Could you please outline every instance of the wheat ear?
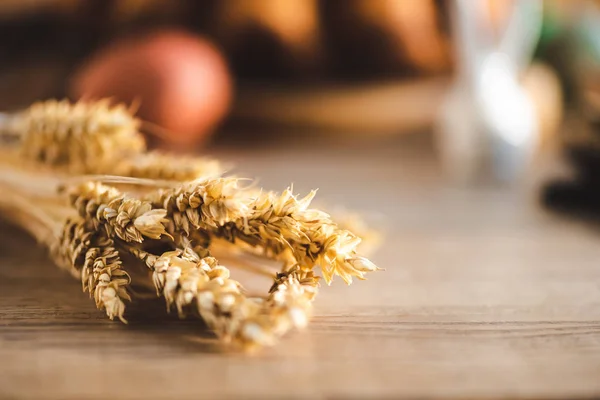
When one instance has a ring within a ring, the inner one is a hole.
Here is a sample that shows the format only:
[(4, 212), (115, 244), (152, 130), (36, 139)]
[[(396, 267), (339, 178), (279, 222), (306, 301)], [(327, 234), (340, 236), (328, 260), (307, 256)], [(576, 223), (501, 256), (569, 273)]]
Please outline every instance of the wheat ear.
[(230, 271), (219, 264), (214, 257), (201, 257), (189, 247), (155, 255), (135, 247), (130, 247), (130, 252), (146, 264), (153, 274), (153, 281), (158, 294), (164, 296), (168, 308), (175, 307), (181, 319), (191, 312), (200, 316), (211, 329), (223, 340), (248, 349), (273, 344), (277, 338), (293, 328), (301, 328), (305, 326), (310, 315), (311, 301), (314, 297), (318, 282), (316, 277), (296, 269), (277, 275), (269, 294), (266, 299), (246, 297), (237, 281), (230, 279)]
[(105, 231), (100, 231), (94, 228), (92, 222), (81, 219), (67, 221), (57, 241), (51, 247), (51, 252), (57, 264), (69, 270), (72, 274), (81, 278), (83, 290), (89, 292), (94, 297), (96, 305), (99, 309), (105, 309), (107, 315), (111, 320), (116, 316), (123, 322), (127, 322), (124, 318), (125, 306), (124, 301), (131, 301), (130, 296), (126, 290), (131, 281), (129, 274), (122, 267), (122, 262), (112, 239), (110, 239)]

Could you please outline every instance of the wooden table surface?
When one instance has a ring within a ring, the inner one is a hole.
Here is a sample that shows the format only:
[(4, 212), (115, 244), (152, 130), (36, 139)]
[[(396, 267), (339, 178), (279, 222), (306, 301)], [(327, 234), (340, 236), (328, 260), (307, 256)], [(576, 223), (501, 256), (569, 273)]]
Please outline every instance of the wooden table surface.
[(595, 226), (555, 215), (539, 208), (531, 200), (508, 189), (491, 186), (459, 189), (444, 184), (432, 157), (409, 146), (387, 145), (382, 149), (343, 150), (333, 147), (315, 153), (308, 143), (295, 145), (288, 151), (261, 146), (255, 148), (216, 152), (223, 158), (236, 161), (239, 170), (260, 178), (261, 186), (281, 190), (292, 181), (297, 192), (320, 186), (318, 199), (328, 204), (341, 204), (363, 213), (386, 231), (386, 241), (372, 259), (386, 270), (372, 275), (369, 280), (346, 287), (339, 279), (330, 287), (323, 287), (317, 300), (314, 320), (306, 331), (290, 334), (277, 346), (251, 356), (223, 352), (200, 323), (167, 317), (160, 301), (149, 310), (132, 310), (129, 326), (107, 320), (80, 289), (79, 283), (55, 268), (28, 237), (6, 224), (0, 226), (0, 398), (119, 398), (376, 398), (487, 398), (526, 397), (571, 398), (600, 396), (600, 237)]

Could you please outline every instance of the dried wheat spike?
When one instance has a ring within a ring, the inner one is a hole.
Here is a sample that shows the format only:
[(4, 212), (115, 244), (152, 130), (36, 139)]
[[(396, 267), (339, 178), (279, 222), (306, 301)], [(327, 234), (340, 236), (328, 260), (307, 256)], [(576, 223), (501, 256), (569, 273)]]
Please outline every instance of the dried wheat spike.
[(353, 276), (363, 280), (365, 273), (374, 271), (378, 268), (367, 259), (357, 255), (356, 249), (361, 239), (347, 231), (338, 228), (327, 213), (309, 207), (316, 191), (299, 200), (288, 188), (280, 195), (270, 192), (258, 194), (252, 203), (248, 205), (249, 214), (219, 229), (219, 234), (226, 237), (239, 239), (253, 245), (261, 246), (273, 252), (275, 256), (287, 257), (290, 252), (297, 264), (304, 270), (310, 270), (317, 266), (321, 268), (323, 277), (327, 283), (331, 282), (334, 275), (338, 275), (347, 283), (351, 283)]
[(78, 212), (81, 217), (92, 221), (97, 227), (103, 224), (110, 237), (115, 236), (127, 242), (142, 242), (144, 238), (158, 239), (163, 235), (167, 235), (165, 227), (168, 222), (165, 209), (153, 209), (151, 203), (126, 196), (113, 187), (107, 186), (97, 182), (88, 182), (77, 186), (69, 188), (69, 196), (71, 204)]
[(149, 152), (132, 157), (119, 160), (108, 169), (102, 172), (113, 175), (118, 175), (148, 179), (167, 180), (182, 182), (198, 180), (202, 178), (217, 177), (223, 173), (221, 165), (218, 161), (214, 160), (195, 157), (186, 157), (178, 156), (157, 152)]
[(131, 279), (126, 271), (122, 269), (122, 262), (117, 251), (114, 247), (114, 242), (103, 234), (98, 237), (97, 247), (92, 247), (87, 251), (81, 277), (83, 289), (93, 295), (97, 306), (100, 309), (105, 308), (108, 317), (112, 320), (115, 316), (125, 323), (124, 315), (125, 307), (124, 300), (130, 301), (131, 299), (126, 288), (131, 283)]
[(262, 248), (268, 255), (298, 264), (304, 269), (309, 270), (319, 265), (326, 283), (330, 283), (334, 275), (338, 275), (347, 283), (351, 283), (353, 276), (363, 280), (365, 273), (374, 271), (378, 268), (366, 258), (358, 256), (356, 250), (361, 239), (348, 231), (339, 229), (326, 212), (308, 208), (316, 192), (312, 192), (300, 200), (288, 188), (282, 194), (245, 191), (238, 188), (238, 180), (234, 178), (218, 178), (192, 184), (180, 188), (159, 191), (148, 197), (155, 207), (164, 207), (167, 211), (167, 217), (170, 221), (168, 230), (173, 234), (180, 230), (189, 235), (191, 229), (207, 230), (215, 235), (233, 242), (240, 240), (250, 245)]
[(347, 283), (351, 283), (354, 276), (363, 279), (365, 273), (376, 270), (376, 266), (366, 259), (356, 255), (356, 249), (361, 239), (346, 230), (339, 229), (327, 214), (319, 210), (309, 208), (310, 204), (317, 192), (313, 191), (303, 198), (299, 199), (288, 189), (280, 194), (270, 192), (260, 193), (249, 207), (251, 213), (243, 220), (236, 221), (237, 235), (231, 226), (226, 227), (228, 236), (234, 231), (234, 236), (250, 244), (261, 243), (268, 248), (274, 250), (275, 255), (286, 257), (291, 254), (296, 263), (304, 270), (310, 270), (317, 266), (321, 268), (323, 277), (327, 283), (331, 282), (334, 275), (338, 275)]
[(280, 337), (292, 328), (304, 328), (310, 318), (312, 307), (312, 301), (317, 292), (318, 278), (310, 273), (305, 273), (298, 268), (293, 268), (288, 271), (277, 276), (266, 300), (250, 299), (246, 301), (258, 303), (258, 307), (253, 309), (254, 313), (247, 317), (236, 338), (243, 346), (252, 348), (258, 346), (271, 345)]
[(21, 138), (20, 151), (25, 158), (53, 166), (63, 168), (73, 173), (105, 174), (163, 180), (190, 181), (205, 177), (214, 177), (222, 174), (222, 169), (218, 161), (194, 157), (183, 157), (157, 152), (147, 152), (144, 137), (138, 130), (141, 123), (124, 104), (111, 105), (110, 100), (106, 99), (95, 102), (85, 102), (71, 103), (66, 100), (59, 101), (53, 100), (36, 103), (27, 109), (8, 118), (8, 123), (1, 126), (3, 132), (8, 132)]
[(108, 317), (112, 320), (116, 317), (125, 323), (124, 315), (125, 307), (124, 301), (131, 300), (126, 288), (130, 283), (130, 278), (127, 272), (123, 269), (121, 260), (112, 240), (102, 231), (97, 231), (89, 221), (79, 220), (67, 220), (59, 238), (51, 251), (57, 263), (62, 266), (69, 269), (75, 276), (80, 275), (83, 290), (89, 292), (94, 297), (96, 305), (99, 309), (105, 309)]
[(70, 172), (85, 173), (94, 173), (121, 157), (132, 154), (138, 154), (146, 150), (143, 137), (138, 131), (139, 122), (124, 105), (111, 106), (108, 100), (88, 103), (80, 102), (73, 104), (65, 100), (61, 101), (50, 100), (45, 102), (36, 103), (24, 111), (13, 116), (10, 129), (21, 137), (20, 149), (25, 158), (57, 167), (66, 167)]
[(91, 240), (95, 233), (94, 227), (88, 222), (82, 219), (68, 219), (65, 224), (57, 240), (51, 245), (50, 252), (53, 258), (58, 265), (68, 270), (74, 277), (79, 277), (81, 268), (82, 268), (86, 253), (91, 246)]
[[(220, 338), (245, 348), (250, 348), (274, 343), (275, 339), (294, 327), (304, 327), (310, 312), (310, 302), (316, 292), (317, 278), (298, 270), (278, 275), (267, 299), (249, 299), (243, 294), (239, 282), (230, 279), (229, 269), (219, 265), (213, 257), (201, 257), (188, 246), (158, 255), (153, 254), (129, 245), (129, 251), (145, 263), (153, 272), (153, 281), (158, 295), (164, 296), (168, 308), (175, 307), (181, 319), (186, 316), (186, 311), (195, 311)], [(295, 278), (299, 272), (301, 277)]]

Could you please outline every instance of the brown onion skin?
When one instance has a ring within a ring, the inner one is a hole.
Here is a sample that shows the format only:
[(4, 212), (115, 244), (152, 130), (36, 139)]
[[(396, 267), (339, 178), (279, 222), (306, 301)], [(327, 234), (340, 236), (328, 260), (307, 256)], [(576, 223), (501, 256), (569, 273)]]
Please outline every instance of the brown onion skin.
[(96, 99), (107, 97), (128, 103), (140, 102), (139, 117), (164, 128), (168, 133), (164, 139), (167, 145), (179, 147), (197, 145), (204, 142), (229, 109), (232, 96), (232, 82), (226, 62), (217, 48), (207, 39), (180, 31), (162, 31), (140, 36), (118, 40), (95, 54), (76, 71), (70, 83), (69, 93), (73, 98)]

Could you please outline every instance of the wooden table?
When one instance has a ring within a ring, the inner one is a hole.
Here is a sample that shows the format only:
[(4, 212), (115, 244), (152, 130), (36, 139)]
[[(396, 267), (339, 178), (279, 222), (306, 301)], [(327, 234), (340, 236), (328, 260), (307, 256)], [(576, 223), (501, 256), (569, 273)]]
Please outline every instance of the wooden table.
[(0, 397), (14, 398), (99, 399), (123, 398), (358, 398), (537, 397), (568, 398), (600, 396), (600, 238), (595, 227), (540, 210), (530, 199), (496, 186), (456, 189), (444, 183), (430, 153), (393, 143), (376, 149), (366, 145), (354, 150), (332, 147), (314, 153), (311, 140), (285, 150), (263, 147), (216, 152), (223, 158), (234, 161), (251, 176), (260, 176), (263, 187), (283, 188), (292, 181), (297, 192), (320, 186), (318, 199), (329, 204), (341, 203), (364, 213), (387, 232), (385, 243), (373, 258), (385, 271), (374, 274), (368, 280), (346, 287), (339, 279), (319, 293), (314, 321), (305, 332), (291, 334), (277, 346), (251, 356), (223, 352), (199, 323), (166, 316), (159, 301), (152, 310), (133, 310), (129, 327), (106, 319), (81, 290), (78, 282), (56, 269), (25, 235), (3, 223), (0, 227)]

